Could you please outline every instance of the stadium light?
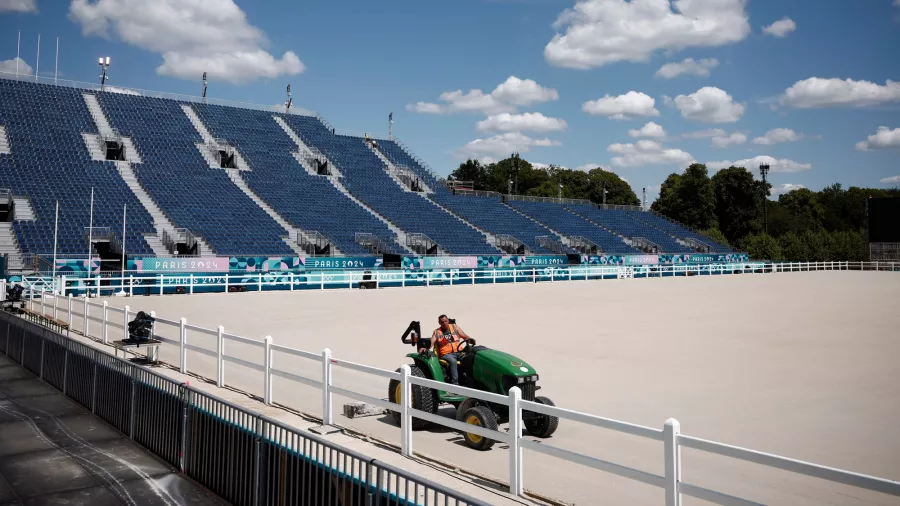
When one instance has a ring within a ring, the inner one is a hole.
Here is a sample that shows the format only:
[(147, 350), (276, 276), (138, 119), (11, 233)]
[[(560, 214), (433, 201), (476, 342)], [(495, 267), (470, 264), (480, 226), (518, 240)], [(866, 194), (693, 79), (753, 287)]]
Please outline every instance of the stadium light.
[(105, 86), (105, 82), (108, 78), (107, 74), (107, 70), (111, 62), (109, 55), (105, 59), (101, 56), (98, 60), (98, 64), (100, 67), (102, 72), (100, 77), (101, 81), (101, 91), (103, 91)]
[(559, 191), (558, 195), (560, 199), (562, 198), (562, 194), (563, 184), (561, 183), (559, 183), (558, 188), (559, 186)]

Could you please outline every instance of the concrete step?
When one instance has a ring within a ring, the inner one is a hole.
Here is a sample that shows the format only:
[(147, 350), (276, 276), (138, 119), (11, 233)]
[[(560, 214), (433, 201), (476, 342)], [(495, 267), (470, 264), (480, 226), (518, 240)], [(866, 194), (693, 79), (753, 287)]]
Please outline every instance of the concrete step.
[(36, 218), (29, 198), (25, 196), (17, 196), (13, 195), (14, 209), (14, 219), (18, 221), (34, 221)]
[(11, 152), (9, 141), (5, 127), (0, 126), (0, 154), (10, 154)]

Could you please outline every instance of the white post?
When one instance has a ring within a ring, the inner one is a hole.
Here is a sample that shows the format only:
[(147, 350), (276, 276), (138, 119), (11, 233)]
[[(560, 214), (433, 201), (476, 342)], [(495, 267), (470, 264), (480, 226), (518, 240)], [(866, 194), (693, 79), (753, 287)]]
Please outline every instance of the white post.
[(675, 418), (671, 418), (665, 421), (664, 430), (664, 483), (666, 506), (681, 506), (682, 503), (679, 488), (679, 483), (681, 479), (681, 456), (680, 449), (677, 439), (680, 432), (680, 424)]
[(121, 271), (120, 278), (120, 291), (124, 296), (124, 277), (126, 258), (126, 236), (127, 204), (123, 204), (123, 216), (122, 239)]
[[(86, 267), (88, 274), (87, 279), (90, 280), (92, 272), (92, 238), (93, 218), (94, 196), (94, 189), (93, 186), (91, 190), (90, 205), (89, 232), (87, 258), (86, 263)], [(86, 297), (90, 297), (90, 289), (88, 285), (87, 290)]]
[(294, 291), (294, 274), (295, 273), (291, 272), (289, 274), (289, 280), (290, 286), (289, 290), (292, 291)]
[(261, 271), (258, 276), (258, 291), (261, 292), (262, 292), (262, 284), (263, 274)]
[(376, 289), (380, 288), (380, 272), (382, 271), (375, 271), (375, 277), (376, 285)]
[(271, 348), (272, 342), (272, 337), (267, 335), (264, 339), (265, 345), (264, 372), (264, 403), (271, 406), (272, 400), (272, 377), (271, 373), (272, 363), (272, 352)]
[(229, 276), (227, 272), (225, 275), (225, 293), (228, 293), (229, 281)]
[(179, 334), (180, 340), (179, 346), (180, 360), (180, 371), (183, 375), (187, 372), (186, 363), (187, 354), (186, 353), (186, 339), (187, 335), (186, 330), (186, 320), (183, 316), (180, 320)]
[(224, 362), (223, 358), (224, 354), (224, 327), (220, 325), (217, 329), (217, 386), (220, 388), (224, 386)]
[(103, 301), (102, 326), (102, 340), (103, 344), (108, 344), (108, 301)]
[(449, 273), (450, 277), (450, 286), (453, 286), (454, 270), (451, 269)]
[(509, 434), (511, 438), (509, 450), (509, 471), (510, 493), (514, 496), (519, 497), (523, 492), (522, 449), (520, 445), (520, 441), (522, 430), (521, 407), (521, 392), (519, 388), (515, 386), (509, 389)]
[(65, 275), (61, 275), (63, 276), (60, 276), (60, 283), (59, 285), (60, 289), (56, 292), (59, 293), (65, 297), (67, 293), (67, 278)]
[(70, 329), (72, 324), (73, 304), (73, 297), (70, 293), (67, 297), (68, 302), (67, 306), (68, 310), (67, 315), (68, 313), (67, 323), (69, 323), (69, 325)]
[(46, 287), (42, 285), (41, 290), (41, 304), (40, 311), (42, 315), (45, 314), (45, 305)]
[(127, 304), (124, 308), (123, 315), (124, 316), (123, 321), (123, 332), (124, 336), (123, 339), (127, 340), (129, 337), (128, 332), (128, 328), (130, 307)]
[(517, 270), (515, 267), (513, 270), (513, 277), (514, 283), (517, 283)]
[(163, 274), (159, 274), (160, 296), (164, 294), (164, 278)]
[(324, 290), (324, 279), (325, 275), (324, 271), (320, 271), (319, 273), (320, 277), (320, 289)]
[(492, 284), (496, 284), (496, 269), (492, 269)]
[(89, 320), (89, 310), (90, 310), (88, 293), (86, 294), (84, 300), (84, 309), (83, 313), (84, 317), (83, 322), (83, 335), (88, 338)]
[(406, 277), (407, 271), (403, 269), (402, 273), (401, 286), (404, 287), (406, 286)]
[(30, 291), (29, 298), (29, 309), (33, 311), (34, 309), (34, 285), (29, 286), (29, 293)]
[(53, 308), (53, 317), (55, 320), (58, 316), (58, 303), (59, 295), (55, 293), (54, 293), (53, 297), (54, 301)]
[(323, 387), (323, 425), (330, 425), (333, 423), (332, 412), (332, 397), (331, 388), (332, 378), (331, 355), (331, 350), (327, 348), (322, 353), (323, 375), (322, 379)]
[(192, 272), (189, 276), (189, 293), (192, 294), (194, 293), (194, 276)]
[(403, 364), (400, 371), (401, 377), (400, 383), (401, 389), (401, 404), (400, 408), (401, 418), (401, 452), (403, 456), (412, 456), (413, 452), (412, 427), (412, 417), (410, 412), (411, 396), (411, 386), (409, 379), (411, 370), (409, 364)]
[(129, 296), (133, 296), (134, 295), (133, 290), (133, 281), (134, 277), (133, 274), (129, 276)]

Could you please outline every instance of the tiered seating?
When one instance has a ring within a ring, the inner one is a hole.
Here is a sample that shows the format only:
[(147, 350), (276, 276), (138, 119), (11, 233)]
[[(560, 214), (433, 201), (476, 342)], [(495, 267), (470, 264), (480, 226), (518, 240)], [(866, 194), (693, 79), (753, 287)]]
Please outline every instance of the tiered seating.
[(342, 172), (344, 186), (357, 197), (407, 233), (423, 233), (439, 244), (446, 251), (456, 254), (496, 254), (500, 251), (488, 243), (483, 235), (415, 193), (402, 191), (384, 170), (382, 162), (366, 145), (362, 138), (332, 134), (317, 118), (293, 115), (283, 117), (305, 143), (322, 151)]
[(404, 250), (395, 240), (394, 234), (388, 227), (333, 186), (325, 177), (309, 175), (291, 154), (298, 149), (287, 134), (275, 121), (269, 112), (220, 106), (194, 104), (194, 108), (214, 137), (225, 139), (239, 151), (253, 170), (243, 174), (245, 181), (254, 192), (289, 222), (305, 230), (314, 230), (324, 234), (343, 254), (368, 254), (367, 250), (354, 241), (356, 232), (369, 232), (382, 239), (394, 254)]
[(637, 219), (653, 227), (656, 227), (676, 237), (683, 238), (692, 238), (708, 245), (711, 247), (711, 253), (731, 253), (733, 250), (727, 246), (715, 242), (709, 238), (698, 234), (683, 226), (650, 212), (632, 211), (625, 211)]
[(571, 205), (570, 208), (579, 214), (621, 235), (629, 238), (642, 237), (651, 241), (658, 245), (661, 252), (667, 252), (674, 253), (691, 251), (691, 249), (681, 244), (670, 235), (660, 229), (650, 226), (643, 222), (637, 220), (629, 211), (621, 210), (601, 210), (594, 206), (588, 205)]
[(442, 194), (450, 194), (449, 190), (439, 181), (435, 179), (431, 172), (424, 167), (404, 150), (402, 147), (392, 140), (378, 140), (377, 144), (380, 151), (394, 164), (400, 166), (405, 166), (416, 173), (435, 193)]
[(186, 228), (205, 239), (217, 255), (293, 255), (294, 253), (281, 239), (287, 232), (232, 182), (224, 170), (211, 168), (195, 146), (202, 140), (177, 101), (112, 93), (100, 93), (98, 98), (111, 124), (121, 135), (130, 136), (144, 163), (133, 166), (140, 183), (176, 226)]
[(549, 236), (555, 240), (561, 241), (557, 235), (504, 205), (495, 197), (469, 196), (462, 196), (454, 195), (448, 192), (436, 192), (430, 197), (446, 208), (450, 209), (471, 223), (493, 234), (508, 234), (514, 236), (525, 244), (528, 249), (537, 254), (552, 254), (553, 252), (541, 246), (536, 238), (540, 236)]
[(581, 217), (569, 211), (563, 206), (558, 204), (516, 201), (509, 201), (509, 205), (547, 225), (555, 230), (568, 236), (581, 236), (597, 244), (605, 253), (624, 254), (640, 253), (640, 251), (626, 244), (621, 238), (610, 232), (593, 224)]
[(79, 90), (0, 78), (0, 125), (5, 125), (12, 153), (0, 156), (0, 187), (10, 189), (16, 195), (28, 196), (34, 209), (36, 221), (16, 221), (14, 227), (22, 253), (53, 254), (55, 207), (59, 201), (59, 222), (57, 254), (67, 256), (85, 256), (88, 248), (85, 232), (90, 223), (90, 193), (94, 189), (93, 223), (95, 227), (108, 227), (121, 242), (123, 205), (127, 205), (126, 253), (130, 255), (152, 255), (151, 251), (142, 234), (155, 232), (152, 219), (124, 182), (113, 163), (92, 161), (81, 133), (98, 133)]

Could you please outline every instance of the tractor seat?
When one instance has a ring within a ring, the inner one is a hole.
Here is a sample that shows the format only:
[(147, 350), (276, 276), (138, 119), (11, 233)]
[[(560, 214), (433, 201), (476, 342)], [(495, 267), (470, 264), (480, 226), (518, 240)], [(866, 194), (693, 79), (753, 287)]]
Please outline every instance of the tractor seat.
[[(448, 366), (448, 362), (444, 359), (443, 358), (439, 358), (439, 364), (442, 366)], [(433, 350), (433, 351), (435, 355), (438, 355), (438, 347), (436, 343), (433, 349)], [(458, 366), (463, 364), (459, 361), (457, 361)]]

